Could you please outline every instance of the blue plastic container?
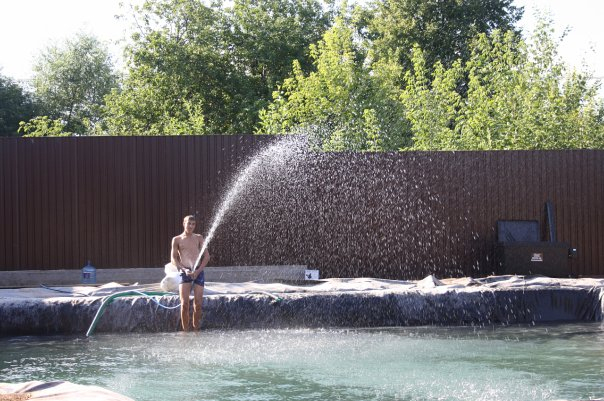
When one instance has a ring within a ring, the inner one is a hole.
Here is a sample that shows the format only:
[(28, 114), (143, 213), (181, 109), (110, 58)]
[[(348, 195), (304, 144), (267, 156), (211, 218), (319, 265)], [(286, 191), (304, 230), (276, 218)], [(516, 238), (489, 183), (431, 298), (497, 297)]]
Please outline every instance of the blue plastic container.
[(83, 267), (82, 272), (82, 284), (96, 284), (96, 268), (90, 264), (89, 260), (87, 265)]

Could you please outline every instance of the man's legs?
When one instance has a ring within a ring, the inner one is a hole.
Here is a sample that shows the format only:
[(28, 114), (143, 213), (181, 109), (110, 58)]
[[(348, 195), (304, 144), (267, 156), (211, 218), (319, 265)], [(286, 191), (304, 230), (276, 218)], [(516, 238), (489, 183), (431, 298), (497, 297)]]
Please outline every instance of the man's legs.
[(179, 291), (181, 306), (181, 321), (182, 327), (184, 331), (189, 331), (189, 320), (190, 322), (189, 313), (190, 295), (192, 283), (181, 283), (179, 286)]
[(203, 298), (204, 286), (196, 284), (193, 287), (194, 295), (194, 300), (193, 323), (193, 327), (196, 331), (200, 329), (201, 322), (202, 308)]

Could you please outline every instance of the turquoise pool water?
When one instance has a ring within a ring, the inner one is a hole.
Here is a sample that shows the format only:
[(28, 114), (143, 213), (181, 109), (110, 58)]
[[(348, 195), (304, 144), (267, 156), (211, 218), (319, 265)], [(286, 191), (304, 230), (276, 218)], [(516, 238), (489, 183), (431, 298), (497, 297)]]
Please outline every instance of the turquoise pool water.
[(582, 399), (604, 397), (604, 326), (599, 323), (548, 326), (464, 328), (436, 327), (347, 330), (294, 330), (206, 331), (191, 333), (96, 335), (90, 338), (40, 337), (23, 337), (0, 340), (0, 382), (68, 380), (75, 383), (99, 385), (141, 401), (202, 400), (527, 400)]

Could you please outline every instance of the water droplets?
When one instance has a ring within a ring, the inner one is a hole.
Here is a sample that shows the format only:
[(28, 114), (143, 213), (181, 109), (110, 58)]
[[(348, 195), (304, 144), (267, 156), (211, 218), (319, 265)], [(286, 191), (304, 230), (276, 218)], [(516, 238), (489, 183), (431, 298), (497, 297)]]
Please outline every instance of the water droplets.
[(461, 208), (458, 218), (452, 219), (447, 209), (458, 206), (445, 196), (433, 174), (429, 158), (421, 154), (329, 152), (317, 151), (320, 127), (297, 131), (306, 135), (290, 135), (277, 138), (240, 167), (216, 211), (203, 248), (214, 240), (219, 240), (221, 249), (227, 249), (221, 262), (231, 265), (282, 264), (301, 264), (320, 269), (323, 277), (348, 277), (371, 276), (401, 279), (420, 278), (430, 274), (445, 276), (464, 274), (459, 255), (472, 250), (460, 250), (467, 236), (476, 235), (469, 226), (468, 213)]

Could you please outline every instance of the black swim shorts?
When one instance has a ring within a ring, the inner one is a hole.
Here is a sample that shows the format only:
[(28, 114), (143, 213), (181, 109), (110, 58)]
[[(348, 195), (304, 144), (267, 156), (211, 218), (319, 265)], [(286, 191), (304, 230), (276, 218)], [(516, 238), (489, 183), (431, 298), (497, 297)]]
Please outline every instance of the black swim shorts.
[(194, 281), (190, 276), (183, 272), (180, 273), (181, 283), (181, 284), (190, 283), (192, 282), (201, 286), (205, 286), (205, 272), (203, 269)]

